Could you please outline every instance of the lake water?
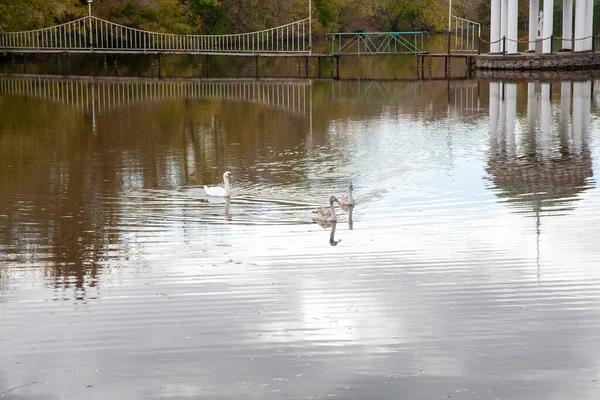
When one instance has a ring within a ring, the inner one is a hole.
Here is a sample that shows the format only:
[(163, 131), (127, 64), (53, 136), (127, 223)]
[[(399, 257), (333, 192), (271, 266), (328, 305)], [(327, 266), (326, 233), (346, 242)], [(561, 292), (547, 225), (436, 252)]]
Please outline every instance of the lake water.
[[(600, 395), (600, 268), (600, 226), (598, 85), (594, 74), (582, 72), (575, 76), (442, 79), (438, 80), (183, 78), (0, 75), (0, 396), (10, 399), (278, 399), (282, 398), (507, 399), (597, 399)], [(352, 181), (357, 204), (349, 213), (337, 207), (338, 221), (334, 226), (315, 224), (313, 210), (346, 191)], [(224, 171), (234, 174), (231, 200), (207, 199), (202, 186), (221, 184)]]

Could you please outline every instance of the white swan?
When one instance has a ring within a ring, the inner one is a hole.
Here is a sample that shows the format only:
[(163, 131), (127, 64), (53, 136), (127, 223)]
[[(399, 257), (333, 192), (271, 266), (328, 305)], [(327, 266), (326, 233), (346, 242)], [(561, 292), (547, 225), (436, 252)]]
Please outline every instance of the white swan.
[(355, 205), (355, 201), (352, 194), (353, 187), (352, 182), (348, 182), (348, 194), (343, 194), (345, 195), (340, 196), (339, 201), (340, 205), (345, 206), (353, 206)]
[(339, 204), (339, 200), (336, 197), (332, 195), (329, 200), (330, 206), (329, 208), (325, 207), (318, 208), (315, 212), (314, 210), (313, 213), (316, 213), (315, 219), (318, 221), (333, 222), (337, 222), (337, 217), (335, 213), (334, 204), (337, 201)]
[(204, 186), (204, 189), (207, 196), (222, 197), (230, 197), (231, 193), (231, 188), (229, 182), (229, 178), (233, 178), (233, 175), (228, 171), (223, 174), (224, 187), (212, 187)]

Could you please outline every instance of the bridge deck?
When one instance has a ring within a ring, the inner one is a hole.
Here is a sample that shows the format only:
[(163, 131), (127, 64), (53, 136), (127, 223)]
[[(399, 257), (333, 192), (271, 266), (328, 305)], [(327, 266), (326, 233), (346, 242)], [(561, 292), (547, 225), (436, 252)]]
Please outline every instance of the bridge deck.
[(427, 57), (448, 58), (466, 58), (475, 56), (478, 54), (474, 52), (467, 53), (463, 52), (440, 53), (420, 52), (416, 53), (412, 52), (396, 52), (378, 53), (374, 54), (353, 52), (349, 53), (285, 53), (282, 52), (278, 53), (258, 52), (254, 53), (240, 52), (215, 52), (193, 51), (161, 50), (149, 50), (145, 51), (135, 50), (87, 49), (1, 49), (0, 55), (20, 54), (24, 55), (37, 54), (69, 54), (88, 55), (92, 54), (101, 55), (107, 54), (122, 55), (176, 55), (219, 56), (254, 57), (275, 57), (290, 58), (307, 57), (318, 58), (347, 57), (396, 56), (403, 56), (405, 55)]

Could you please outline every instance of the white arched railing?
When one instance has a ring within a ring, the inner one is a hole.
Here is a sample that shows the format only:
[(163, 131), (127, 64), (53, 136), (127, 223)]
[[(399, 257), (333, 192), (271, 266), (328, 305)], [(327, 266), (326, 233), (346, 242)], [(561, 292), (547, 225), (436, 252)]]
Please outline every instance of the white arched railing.
[(92, 16), (88, 16), (64, 24), (42, 29), (18, 32), (0, 33), (0, 50), (8, 50), (38, 52), (86, 52), (119, 53), (154, 53), (245, 54), (288, 53), (311, 54), (311, 21), (310, 17), (280, 26), (250, 33), (219, 35), (188, 35), (170, 34), (146, 31), (124, 26)]

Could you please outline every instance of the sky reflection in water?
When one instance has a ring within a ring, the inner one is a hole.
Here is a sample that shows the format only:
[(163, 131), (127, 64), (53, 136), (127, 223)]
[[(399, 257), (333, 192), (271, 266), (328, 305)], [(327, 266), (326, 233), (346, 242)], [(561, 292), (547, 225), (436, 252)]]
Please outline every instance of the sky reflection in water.
[[(444, 81), (361, 81), (62, 78), (0, 75), (0, 250), (0, 392), (11, 398), (303, 398), (307, 397), (436, 399), (440, 398), (589, 399), (598, 397), (597, 339), (600, 275), (596, 268), (600, 201), (595, 183), (598, 157), (596, 83), (589, 78), (549, 84), (476, 79)], [(312, 210), (344, 192), (352, 180), (357, 204), (351, 216), (340, 209), (336, 228), (314, 224)], [(234, 173), (232, 200), (206, 199), (203, 184), (218, 184), (225, 169)]]

